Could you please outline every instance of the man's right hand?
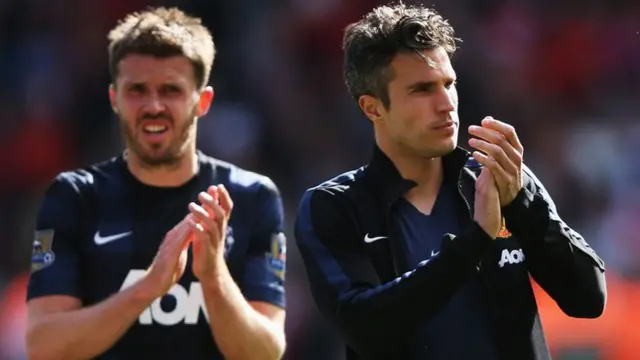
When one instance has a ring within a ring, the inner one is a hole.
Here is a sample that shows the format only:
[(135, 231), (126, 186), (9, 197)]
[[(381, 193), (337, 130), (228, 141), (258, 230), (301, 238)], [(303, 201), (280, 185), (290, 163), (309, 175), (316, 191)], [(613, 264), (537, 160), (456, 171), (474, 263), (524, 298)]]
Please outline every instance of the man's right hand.
[(492, 239), (496, 239), (502, 224), (500, 201), (498, 189), (493, 175), (489, 169), (485, 167), (482, 171), (476, 182), (475, 202), (474, 207), (474, 219)]
[(191, 231), (188, 221), (191, 215), (187, 215), (184, 219), (168, 232), (160, 246), (151, 266), (149, 268), (145, 277), (140, 283), (142, 293), (147, 296), (152, 300), (160, 297), (166, 294), (169, 290), (183, 275), (187, 264), (188, 247), (190, 243)]

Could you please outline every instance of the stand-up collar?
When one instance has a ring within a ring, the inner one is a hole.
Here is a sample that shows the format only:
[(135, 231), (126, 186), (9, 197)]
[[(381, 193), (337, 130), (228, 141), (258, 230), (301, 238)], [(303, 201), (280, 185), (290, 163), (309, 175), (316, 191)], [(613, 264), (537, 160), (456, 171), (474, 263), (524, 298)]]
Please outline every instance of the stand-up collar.
[[(393, 162), (376, 144), (375, 144), (372, 159), (366, 169), (375, 187), (375, 190), (380, 192), (386, 203), (390, 204), (404, 195), (409, 190), (418, 184), (414, 181), (403, 178)], [(465, 149), (459, 147), (443, 157), (444, 177), (446, 181), (451, 181), (456, 182), (461, 171), (470, 155)]]

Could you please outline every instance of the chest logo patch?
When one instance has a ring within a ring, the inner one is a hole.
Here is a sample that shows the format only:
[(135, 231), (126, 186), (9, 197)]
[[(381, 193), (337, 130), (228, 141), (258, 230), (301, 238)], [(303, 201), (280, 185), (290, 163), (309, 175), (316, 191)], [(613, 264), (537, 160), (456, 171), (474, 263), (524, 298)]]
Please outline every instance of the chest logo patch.
[(499, 238), (509, 238), (512, 236), (511, 232), (507, 229), (506, 224), (504, 217), (502, 219), (502, 223), (501, 228), (497, 236)]

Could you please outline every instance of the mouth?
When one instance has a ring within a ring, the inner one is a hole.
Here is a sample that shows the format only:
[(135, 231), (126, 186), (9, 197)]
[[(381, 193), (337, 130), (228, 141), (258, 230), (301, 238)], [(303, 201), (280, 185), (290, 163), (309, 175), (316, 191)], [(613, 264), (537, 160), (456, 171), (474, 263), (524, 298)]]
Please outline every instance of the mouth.
[(445, 130), (452, 129), (456, 126), (456, 122), (450, 120), (446, 122), (432, 127), (432, 129), (437, 130)]
[(169, 140), (171, 131), (170, 123), (166, 121), (158, 120), (147, 120), (142, 122), (139, 133), (142, 141), (146, 144), (156, 146), (161, 144), (165, 144)]
[(163, 134), (169, 130), (169, 129), (168, 125), (164, 122), (152, 121), (145, 121), (142, 125), (142, 130), (144, 134), (149, 135), (159, 135)]
[(165, 126), (149, 125), (151, 126), (147, 126), (143, 127), (143, 131), (147, 134), (161, 134), (167, 131), (169, 129)]

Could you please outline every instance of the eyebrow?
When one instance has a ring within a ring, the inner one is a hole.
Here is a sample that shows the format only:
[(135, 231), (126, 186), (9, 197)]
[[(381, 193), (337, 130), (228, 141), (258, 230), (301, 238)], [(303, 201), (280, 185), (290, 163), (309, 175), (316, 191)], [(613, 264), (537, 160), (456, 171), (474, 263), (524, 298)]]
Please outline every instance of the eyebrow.
[(142, 86), (146, 86), (147, 85), (143, 82), (137, 81), (126, 82), (126, 80), (123, 84), (128, 87), (134, 87), (138, 86), (138, 87)]
[[(139, 80), (134, 81), (130, 81), (125, 80), (123, 83), (126, 87), (141, 86), (145, 87), (149, 84), (145, 81), (137, 81)], [(175, 80), (167, 80), (169, 81), (164, 81), (160, 83), (160, 86), (175, 86), (180, 87), (183, 85), (181, 81)]]
[(440, 80), (424, 81), (418, 81), (410, 84), (405, 87), (409, 90), (413, 90), (426, 89), (430, 87), (434, 86), (440, 82), (441, 80), (445, 83), (451, 82), (455, 82), (457, 78), (451, 77), (447, 77)]
[(435, 81), (419, 81), (409, 84), (407, 87), (408, 90), (415, 90), (426, 89), (433, 86), (437, 84), (437, 82)]

